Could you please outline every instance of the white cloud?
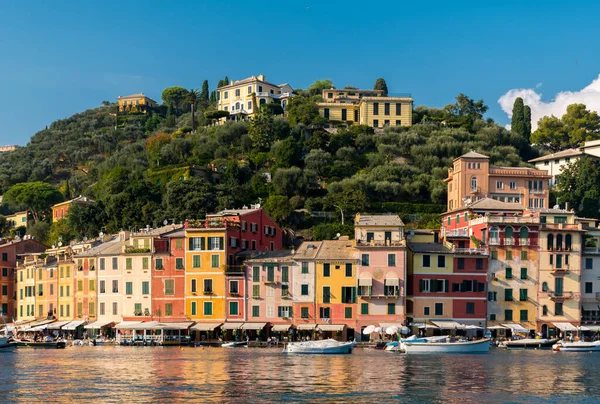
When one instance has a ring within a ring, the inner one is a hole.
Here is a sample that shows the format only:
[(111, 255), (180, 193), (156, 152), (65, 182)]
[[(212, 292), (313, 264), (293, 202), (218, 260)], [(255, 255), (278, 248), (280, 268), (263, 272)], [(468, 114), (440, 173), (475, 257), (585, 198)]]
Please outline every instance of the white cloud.
[(536, 84), (536, 89), (512, 89), (500, 97), (498, 101), (503, 111), (511, 118), (514, 101), (517, 97), (521, 97), (526, 105), (530, 106), (532, 118), (532, 130), (536, 130), (538, 120), (545, 116), (553, 115), (560, 118), (566, 111), (567, 106), (576, 103), (581, 103), (586, 105), (588, 110), (596, 111), (600, 113), (600, 75), (588, 85), (579, 91), (567, 91), (559, 92), (551, 101), (547, 102), (543, 101), (541, 92), (535, 92), (541, 87), (541, 83)]

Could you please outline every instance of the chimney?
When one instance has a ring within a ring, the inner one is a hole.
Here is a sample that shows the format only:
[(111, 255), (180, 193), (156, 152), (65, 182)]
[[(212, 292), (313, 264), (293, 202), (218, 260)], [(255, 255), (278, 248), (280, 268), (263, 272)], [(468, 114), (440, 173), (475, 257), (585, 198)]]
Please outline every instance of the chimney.
[(260, 74), (261, 75), (258, 75), (257, 79), (260, 81), (265, 81), (265, 79), (266, 79), (264, 75)]
[(569, 209), (569, 202), (566, 202), (565, 205), (565, 210), (568, 211)]

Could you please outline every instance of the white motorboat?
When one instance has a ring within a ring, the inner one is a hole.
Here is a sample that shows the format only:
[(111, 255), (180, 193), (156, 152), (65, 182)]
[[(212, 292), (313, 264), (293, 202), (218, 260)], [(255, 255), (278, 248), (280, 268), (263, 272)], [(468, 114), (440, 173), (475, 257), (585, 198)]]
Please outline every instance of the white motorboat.
[(299, 342), (292, 342), (287, 344), (284, 348), (283, 353), (292, 354), (351, 354), (355, 345), (355, 341), (347, 342), (340, 342), (333, 339), (326, 339), (328, 340), (323, 340)]
[[(419, 342), (427, 342), (430, 340), (435, 339), (435, 340), (447, 338), (449, 336), (426, 337), (418, 337), (415, 335), (414, 335), (402, 340), (403, 341), (414, 343)], [(399, 352), (404, 352), (400, 342), (398, 341), (393, 341), (386, 344), (384, 351)]]
[(15, 341), (11, 338), (7, 336), (0, 336), (0, 349), (4, 350), (9, 349), (15, 348), (17, 346), (17, 342)]
[(563, 341), (559, 341), (551, 347), (553, 351), (570, 352), (587, 352), (600, 351), (600, 341), (592, 341), (588, 342), (584, 341), (571, 342)]
[(223, 343), (221, 346), (221, 347), (226, 348), (231, 348), (248, 347), (248, 341), (240, 341), (238, 342), (231, 342)]
[(467, 354), (474, 353), (488, 353), (490, 346), (490, 339), (484, 339), (476, 341), (452, 341), (446, 337), (441, 338), (431, 338), (426, 342), (413, 342), (406, 340), (401, 340), (401, 347), (407, 354), (434, 353), (463, 353)]
[(544, 338), (540, 339), (528, 338), (526, 339), (522, 339), (509, 341), (505, 341), (500, 343), (499, 347), (510, 349), (549, 349), (558, 342), (558, 339), (548, 339)]

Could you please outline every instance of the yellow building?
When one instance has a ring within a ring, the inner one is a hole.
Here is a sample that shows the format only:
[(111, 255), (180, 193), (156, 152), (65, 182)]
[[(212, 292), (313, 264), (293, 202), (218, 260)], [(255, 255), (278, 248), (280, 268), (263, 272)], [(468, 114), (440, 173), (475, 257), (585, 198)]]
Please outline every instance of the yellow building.
[(75, 264), (69, 260), (64, 260), (59, 263), (58, 268), (58, 308), (56, 316), (58, 320), (74, 320), (75, 312), (73, 305), (74, 305), (74, 290)]
[(29, 211), (23, 211), (21, 212), (17, 212), (11, 215), (6, 215), (7, 224), (10, 228), (14, 228), (22, 226), (27, 226), (28, 212)]
[(229, 112), (231, 117), (238, 119), (243, 119), (246, 117), (253, 117), (256, 111), (256, 107), (252, 102), (257, 102), (259, 106), (268, 103), (280, 103), (284, 110), (292, 95), (293, 89), (288, 83), (278, 85), (267, 81), (265, 75), (259, 75), (236, 81), (232, 81), (228, 84), (217, 89), (218, 93), (217, 109)]
[(144, 95), (144, 93), (139, 93), (126, 96), (119, 96), (117, 100), (119, 108), (119, 112), (138, 112), (147, 113), (150, 108), (154, 108), (158, 106), (158, 103), (152, 99)]
[(37, 267), (38, 261), (37, 256), (25, 256), (22, 264), (21, 264), (16, 268), (17, 282), (17, 312), (18, 320), (34, 320), (37, 318), (37, 314), (35, 310), (36, 302), (36, 283)]
[(412, 125), (412, 118), (413, 100), (410, 95), (398, 96), (383, 96), (383, 90), (344, 89), (340, 90), (330, 89), (323, 91), (322, 95), (324, 102), (318, 103), (320, 115), (332, 122), (367, 125), (376, 128), (380, 128), (392, 126), (403, 126), (407, 127)]
[(315, 259), (316, 265), (316, 284), (315, 289), (318, 330), (324, 333), (332, 332), (333, 336), (344, 340), (354, 337), (356, 321), (357, 283), (356, 270), (357, 259), (355, 257), (353, 242), (343, 236), (340, 240), (331, 240), (323, 241)]

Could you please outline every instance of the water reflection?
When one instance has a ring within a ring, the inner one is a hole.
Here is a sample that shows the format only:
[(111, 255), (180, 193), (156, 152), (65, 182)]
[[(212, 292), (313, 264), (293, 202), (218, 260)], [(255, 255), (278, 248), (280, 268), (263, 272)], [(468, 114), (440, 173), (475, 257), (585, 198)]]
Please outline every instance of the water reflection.
[(357, 350), (351, 356), (284, 356), (276, 349), (241, 349), (154, 347), (71, 347), (64, 350), (19, 349), (15, 352), (3, 352), (0, 370), (0, 401), (28, 402), (43, 401), (155, 401), (168, 402), (190, 400), (197, 402), (317, 402), (492, 402), (521, 401), (538, 402), (594, 399), (600, 395), (600, 376), (596, 372), (597, 355), (588, 354), (553, 353), (546, 351), (497, 351), (489, 355), (421, 356), (407, 356), (371, 350)]

